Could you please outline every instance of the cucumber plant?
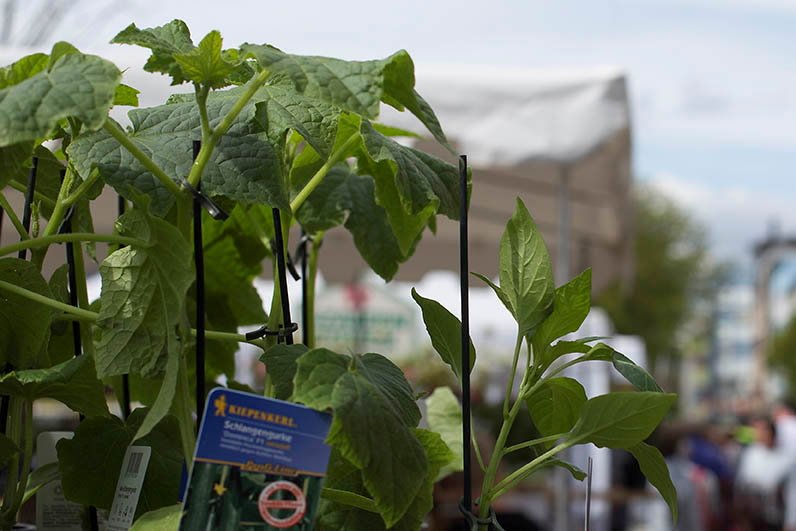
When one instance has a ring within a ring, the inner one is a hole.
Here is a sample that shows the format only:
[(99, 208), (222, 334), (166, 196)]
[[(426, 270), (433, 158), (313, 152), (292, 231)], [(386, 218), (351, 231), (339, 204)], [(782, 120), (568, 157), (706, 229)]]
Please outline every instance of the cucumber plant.
[[(67, 499), (108, 510), (126, 446), (134, 442), (152, 447), (152, 457), (136, 516), (138, 529), (174, 523), (182, 461), (190, 462), (195, 444), (192, 393), (194, 378), (196, 282), (192, 251), (191, 206), (195, 189), (213, 198), (230, 216), (221, 222), (204, 215), (204, 238), (208, 381), (226, 373), (233, 387), (234, 355), (239, 342), (249, 342), (263, 349), (267, 371), (266, 394), (333, 411), (332, 454), (318, 529), (418, 529), (432, 502), (432, 486), (441, 469), (455, 467), (455, 456), (439, 434), (419, 427), (420, 411), (404, 374), (385, 357), (375, 354), (342, 355), (311, 345), (275, 345), (275, 338), (247, 340), (238, 327), (265, 323), (274, 331), (281, 323), (278, 285), (267, 313), (252, 283), (267, 258), (274, 262), (272, 207), (280, 208), (285, 248), (293, 225), (299, 224), (312, 237), (310, 287), (312, 291), (322, 233), (341, 224), (352, 234), (359, 253), (374, 271), (389, 281), (439, 214), (456, 220), (459, 214), (457, 169), (439, 159), (396, 142), (392, 137), (406, 133), (375, 122), (382, 103), (413, 113), (439, 143), (450, 148), (433, 110), (414, 89), (413, 61), (404, 50), (379, 61), (351, 61), (289, 54), (269, 45), (246, 44), (225, 50), (220, 34), (213, 30), (195, 45), (184, 22), (177, 20), (156, 28), (125, 27), (111, 42), (146, 47), (152, 51), (144, 69), (193, 86), (193, 93), (172, 95), (163, 105), (130, 110), (127, 129), (108, 116), (112, 106), (137, 106), (137, 90), (121, 83), (122, 73), (113, 63), (59, 41), (49, 54), (31, 54), (0, 71), (0, 203), (22, 239), (0, 248), (0, 393), (8, 398), (7, 428), (0, 438), (0, 464), (7, 472), (0, 527), (10, 530), (20, 504), (51, 478), (59, 476)], [(58, 441), (58, 463), (29, 475), (33, 434), (32, 403), (41, 397), (58, 400), (84, 416), (71, 439)], [(77, 307), (69, 303), (66, 263), (46, 279), (41, 272), (46, 259), (61, 242), (79, 245), (98, 263), (103, 286), (98, 300), (89, 304), (83, 253), (75, 255)], [(90, 205), (107, 186), (133, 204), (108, 235), (94, 232)], [(32, 234), (28, 234), (5, 194), (24, 190), (32, 156), (38, 160)], [(128, 375), (134, 398), (146, 405), (122, 420), (108, 411), (104, 391), (106, 385), (119, 390), (121, 376)], [(84, 355), (73, 357), (74, 334), (81, 336)], [(8, 256), (22, 249), (31, 252), (30, 261)], [(97, 256), (96, 243), (109, 244), (107, 256)], [(69, 218), (72, 232), (60, 230)], [(202, 143), (194, 158), (193, 141)]]
[[(662, 420), (676, 398), (675, 394), (664, 393), (652, 377), (630, 359), (593, 337), (572, 340), (560, 338), (578, 330), (590, 311), (591, 271), (587, 270), (563, 285), (555, 287), (549, 255), (542, 237), (525, 205), (518, 197), (516, 210), (508, 223), (500, 241), (499, 286), (481, 274), (475, 275), (489, 285), (517, 323), (516, 343), (502, 410), (502, 423), (493, 452), (486, 462), (477, 451), (477, 459), (484, 472), (479, 503), (479, 518), (488, 520), (492, 503), (535, 472), (552, 467), (562, 467), (580, 481), (587, 475), (576, 466), (560, 459), (559, 454), (572, 446), (591, 443), (599, 447), (616, 448), (629, 451), (639, 463), (641, 470), (670, 506), (675, 523), (677, 516), (676, 493), (662, 454), (644, 441)], [(461, 367), (461, 322), (438, 302), (423, 297), (413, 289), (412, 295), (420, 307), (433, 347), (458, 378), (473, 367)], [(617, 392), (588, 398), (583, 387), (577, 380), (561, 375), (569, 366), (590, 361), (611, 363), (635, 388), (637, 392)], [(505, 443), (519, 415), (529, 416), (539, 433), (539, 437), (509, 446)], [(528, 462), (503, 477), (497, 477), (503, 457), (516, 452), (525, 455), (521, 460)], [(476, 352), (471, 340), (469, 347), (471, 364), (475, 364)], [(520, 369), (521, 383), (513, 388)], [(482, 524), (480, 528), (485, 531), (489, 526)]]

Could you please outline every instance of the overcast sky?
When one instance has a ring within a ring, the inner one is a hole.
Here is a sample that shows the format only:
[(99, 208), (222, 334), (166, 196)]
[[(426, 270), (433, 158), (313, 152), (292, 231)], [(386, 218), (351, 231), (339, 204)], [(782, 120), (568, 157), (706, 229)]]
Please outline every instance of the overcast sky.
[[(640, 179), (653, 182), (688, 207), (708, 225), (714, 252), (721, 257), (748, 258), (753, 240), (765, 234), (767, 226), (776, 219), (785, 234), (796, 236), (796, 54), (796, 0), (718, 0), (697, 2), (664, 0), (610, 0), (602, 2), (528, 1), (494, 2), (406, 0), (399, 2), (352, 1), (310, 2), (143, 0), (70, 0), (76, 7), (64, 16), (57, 36), (87, 48), (98, 48), (132, 20), (142, 27), (159, 25), (177, 17), (187, 21), (196, 42), (210, 29), (220, 30), (228, 47), (244, 42), (271, 43), (289, 52), (363, 59), (379, 58), (405, 47), (417, 63), (491, 64), (536, 67), (572, 67), (617, 66), (627, 72), (632, 100), (635, 175)], [(14, 33), (21, 39), (19, 28), (28, 23), (21, 12)], [(18, 10), (31, 10), (38, 0), (26, 0)]]

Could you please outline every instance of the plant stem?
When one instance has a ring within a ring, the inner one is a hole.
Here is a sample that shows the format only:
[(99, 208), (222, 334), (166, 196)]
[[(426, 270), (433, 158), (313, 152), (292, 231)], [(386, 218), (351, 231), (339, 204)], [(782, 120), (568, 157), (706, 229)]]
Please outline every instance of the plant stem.
[[(55, 207), (55, 201), (54, 201), (40, 192), (38, 191), (34, 191), (34, 200), (53, 208)], [(26, 186), (16, 181), (11, 180), (8, 184), (9, 187), (26, 194)]]
[(8, 214), (9, 218), (22, 239), (25, 240), (29, 239), (30, 237), (28, 233), (25, 229), (22, 223), (7, 200), (4, 194), (0, 190), (0, 207)]
[(213, 134), (209, 124), (207, 109), (207, 100), (209, 92), (209, 86), (201, 86), (195, 83), (194, 85), (196, 94), (196, 100), (199, 110), (202, 133), (202, 142), (203, 144), (209, 141), (210, 136)]
[(523, 339), (522, 334), (518, 331), (515, 346), (511, 371), (504, 402), (503, 413), (504, 419), (508, 417), (509, 411), (509, 405), (511, 398), (518, 361)]
[(558, 374), (562, 372), (571, 366), (584, 361), (589, 361), (588, 355), (585, 355), (574, 359), (562, 365), (547, 375), (545, 379), (549, 379)]
[[(262, 343), (258, 340), (247, 340), (244, 334), (240, 334), (228, 332), (206, 330), (205, 333), (206, 338), (210, 340), (218, 340), (250, 344), (259, 348), (263, 348)], [(197, 333), (197, 329), (191, 329), (191, 336), (196, 337)]]
[[(472, 430), (470, 431), (471, 437), (471, 441), (473, 445), (475, 452), (476, 459), (482, 471), (486, 470), (483, 459), (481, 454), (479, 445), (474, 431)], [(472, 418), (472, 413), (470, 414), (471, 422), (471, 426), (473, 425)]]
[(63, 202), (68, 195), (75, 177), (74, 173), (67, 168), (63, 181), (59, 190), (58, 196), (54, 207), (42, 236), (46, 237), (56, 234), (69, 207)]
[(68, 207), (72, 205), (79, 200), (86, 191), (91, 188), (101, 175), (98, 171), (93, 171), (87, 180), (81, 182), (76, 189), (63, 200), (64, 204)]
[(116, 244), (124, 246), (147, 247), (150, 245), (143, 240), (111, 234), (79, 233), (70, 233), (68, 234), (55, 234), (29, 239), (2, 247), (0, 247), (0, 256), (3, 256), (15, 253), (23, 249), (43, 247), (56, 243), (73, 242), (98, 242)]
[[(19, 486), (18, 482), (19, 464), (19, 453), (9, 460), (8, 466), (6, 469), (6, 482), (3, 495), (2, 514), (3, 523), (8, 525), (9, 528), (16, 520), (16, 514), (19, 507), (14, 504)], [(20, 443), (23, 399), (16, 396), (9, 396), (9, 421), (8, 430), (6, 434), (18, 447)], [(24, 490), (24, 486), (20, 487)]]
[(324, 236), (324, 232), (319, 232), (313, 236), (310, 246), (308, 262), (307, 295), (307, 324), (306, 322), (308, 342), (307, 348), (315, 348), (315, 324), (314, 303), (315, 299), (319, 252), (322, 242)]
[(40, 294), (1, 280), (0, 281), (0, 289), (17, 294), (54, 309), (59, 310), (74, 316), (78, 320), (91, 322), (95, 322), (98, 318), (98, 314), (94, 312), (69, 305)]
[(566, 432), (553, 435), (549, 436), (531, 440), (515, 445), (506, 448), (504, 454), (507, 454), (511, 452), (535, 445), (549, 442), (553, 442), (565, 436)]
[(184, 195), (182, 189), (129, 138), (119, 127), (113, 120), (107, 119), (104, 124), (104, 129), (120, 143), (124, 147), (151, 173), (160, 181), (162, 185), (178, 198)]
[(541, 466), (546, 459), (576, 444), (571, 441), (564, 441), (536, 458), (508, 476), (495, 485), (489, 496), (491, 501), (497, 498), (513, 487), (517, 483), (522, 480), (535, 470)]
[[(33, 401), (27, 401), (25, 409), (25, 434), (24, 455), (23, 464), (18, 485), (13, 507), (14, 511), (18, 510), (21, 505), (26, 488), (31, 462), (33, 450)], [(6, 480), (9, 480), (8, 475)]]
[(331, 154), (329, 158), (291, 202), (290, 206), (293, 213), (300, 207), (310, 194), (322, 181), (328, 171), (349, 154), (351, 149), (361, 140), (361, 135), (358, 132), (349, 138), (341, 147)]
[(203, 143), (199, 154), (194, 162), (187, 180), (194, 188), (197, 186), (206, 165), (209, 160), (216, 145), (223, 136), (246, 105), (267, 80), (271, 73), (266, 70), (262, 70), (253, 81), (251, 81), (246, 90), (220, 123)]

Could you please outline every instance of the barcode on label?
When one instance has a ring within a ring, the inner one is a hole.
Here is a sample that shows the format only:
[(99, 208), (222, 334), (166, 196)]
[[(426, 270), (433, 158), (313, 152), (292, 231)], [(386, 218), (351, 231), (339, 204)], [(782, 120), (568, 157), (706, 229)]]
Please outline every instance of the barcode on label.
[(143, 456), (144, 454), (141, 452), (130, 453), (130, 457), (128, 462), (128, 466), (126, 471), (126, 475), (133, 476), (138, 475)]

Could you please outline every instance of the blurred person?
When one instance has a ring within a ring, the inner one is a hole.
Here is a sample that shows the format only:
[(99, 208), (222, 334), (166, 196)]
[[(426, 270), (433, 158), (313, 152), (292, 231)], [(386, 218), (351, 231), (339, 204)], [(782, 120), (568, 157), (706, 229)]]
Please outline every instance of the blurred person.
[(781, 451), (776, 447), (777, 436), (776, 426), (771, 418), (761, 417), (750, 422), (755, 434), (755, 442), (749, 445), (741, 454), (735, 483), (735, 508), (736, 518), (741, 525), (740, 529), (752, 531), (778, 531), (782, 530), (784, 506), (782, 495), (790, 461), (786, 452)]

